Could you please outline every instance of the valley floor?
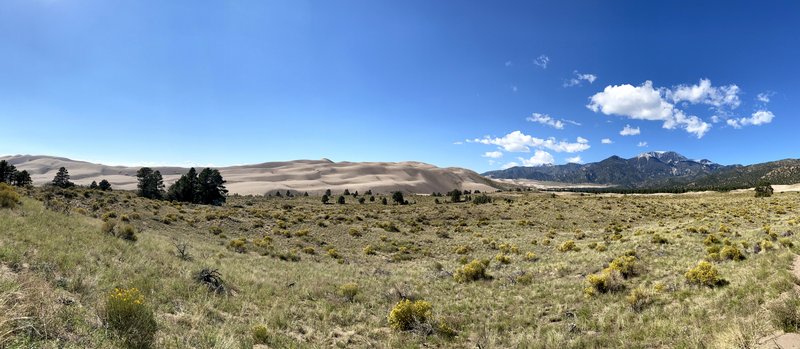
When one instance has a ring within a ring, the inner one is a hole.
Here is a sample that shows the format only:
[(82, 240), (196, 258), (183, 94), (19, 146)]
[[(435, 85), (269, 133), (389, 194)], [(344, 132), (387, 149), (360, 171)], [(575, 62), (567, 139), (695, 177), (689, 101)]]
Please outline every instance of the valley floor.
[[(223, 208), (140, 199), (130, 192), (29, 189), (18, 207), (0, 209), (0, 347), (85, 348), (143, 347), (172, 348), (332, 347), (577, 348), (748, 348), (777, 331), (796, 331), (800, 323), (796, 277), (790, 272), (797, 250), (800, 216), (800, 193), (780, 193), (768, 198), (754, 198), (751, 193), (655, 196), (644, 195), (614, 196), (506, 192), (490, 194), (491, 204), (446, 203), (447, 198), (408, 196), (409, 205), (381, 204), (382, 195), (360, 202), (348, 195), (345, 204), (321, 204), (319, 197), (272, 197), (232, 196)], [(135, 288), (142, 298), (131, 308), (151, 310), (157, 327), (150, 343), (131, 341), (113, 322), (112, 301), (120, 291)], [(396, 327), (399, 312), (389, 319), (391, 310), (403, 299), (428, 302), (431, 311), (409, 316), (407, 326)], [(704, 260), (720, 275), (706, 285), (689, 282), (686, 273)], [(195, 279), (202, 269), (217, 270), (225, 288), (216, 292)], [(189, 258), (180, 258), (176, 246), (187, 246)]]

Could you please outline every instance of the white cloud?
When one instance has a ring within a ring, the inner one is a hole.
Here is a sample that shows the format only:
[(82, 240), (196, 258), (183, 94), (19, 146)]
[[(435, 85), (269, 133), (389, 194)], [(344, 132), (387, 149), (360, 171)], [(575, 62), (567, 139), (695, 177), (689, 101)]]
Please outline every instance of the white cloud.
[(582, 124), (578, 122), (571, 120), (565, 119), (561, 119), (561, 121), (574, 125), (579, 126), (583, 125)]
[(490, 152), (485, 152), (483, 156), (484, 157), (491, 158), (495, 158), (493, 159), (499, 158), (503, 156), (503, 153), (500, 151), (492, 151)]
[(510, 61), (507, 61), (504, 63), (505, 67), (511, 67), (513, 65), (512, 61), (508, 60)]
[(725, 86), (713, 87), (709, 79), (701, 79), (697, 85), (679, 85), (671, 89), (666, 89), (666, 97), (674, 103), (687, 102), (694, 104), (700, 103), (717, 107), (727, 107), (731, 109), (737, 108), (740, 104), (739, 94), (740, 90), (738, 86), (734, 84)]
[(564, 152), (571, 153), (583, 151), (591, 148), (587, 140), (579, 137), (575, 143), (564, 141), (557, 141), (552, 137), (545, 139), (538, 138), (525, 134), (520, 131), (514, 131), (504, 136), (492, 138), (488, 136), (479, 139), (467, 140), (467, 142), (477, 143), (491, 145), (496, 145), (508, 152), (529, 152), (531, 148), (544, 148), (559, 152)]
[(612, 144), (613, 142), (612, 140), (608, 138), (605, 138), (601, 140), (601, 143), (604, 144)]
[(519, 166), (519, 164), (515, 162), (511, 162), (504, 164), (502, 167), (502, 169), (507, 169), (513, 167)]
[(524, 166), (538, 166), (546, 164), (554, 164), (554, 157), (549, 153), (545, 151), (540, 150), (536, 150), (533, 156), (528, 159), (522, 158), (517, 158), (522, 164)]
[(582, 74), (577, 71), (573, 71), (574, 77), (564, 81), (563, 87), (581, 86), (582, 81), (588, 81), (591, 85), (597, 78), (597, 76), (593, 74)]
[[(608, 115), (618, 115), (640, 120), (657, 121), (663, 121), (663, 128), (672, 129), (679, 127), (701, 139), (712, 126), (695, 116), (688, 116), (682, 111), (677, 109), (662, 96), (663, 89), (654, 89), (651, 81), (647, 81), (638, 87), (628, 84), (608, 86), (602, 91), (590, 97), (590, 102), (587, 106), (590, 110)], [(674, 97), (679, 99), (684, 98), (700, 99), (692, 93), (690, 87), (686, 87), (690, 92), (682, 92), (680, 96)], [(734, 84), (730, 89), (738, 89)], [(705, 91), (697, 94), (705, 96)]]
[(581, 156), (577, 156), (573, 157), (570, 157), (566, 159), (566, 161), (567, 163), (571, 163), (582, 164), (583, 162), (581, 158)]
[(644, 141), (637, 143), (637, 147), (647, 147), (648, 143)]
[(535, 59), (533, 63), (538, 66), (542, 68), (542, 69), (546, 69), (548, 64), (549, 64), (550, 58), (547, 56), (543, 54), (544, 55), (540, 55), (537, 59)]
[(629, 125), (625, 125), (625, 127), (618, 133), (623, 136), (628, 136), (639, 135), (641, 132), (639, 127), (633, 128)]
[(527, 121), (539, 123), (545, 125), (550, 126), (557, 129), (564, 129), (564, 123), (560, 120), (555, 119), (546, 114), (532, 113), (531, 116), (526, 118)]
[(461, 145), (465, 143), (461, 141), (457, 141), (452, 143), (455, 145)]
[(579, 143), (583, 144), (587, 144), (589, 143), (588, 139), (586, 139), (582, 137), (578, 136), (580, 137), (577, 137), (576, 141)]
[(758, 101), (764, 103), (768, 103), (770, 102), (770, 98), (772, 94), (773, 93), (769, 93), (763, 92), (765, 93), (759, 93), (756, 98), (757, 98)]
[(728, 119), (727, 124), (735, 128), (740, 128), (744, 126), (753, 125), (757, 126), (760, 125), (771, 123), (775, 115), (771, 111), (765, 110), (760, 110), (755, 112), (749, 117), (744, 117), (737, 119)]

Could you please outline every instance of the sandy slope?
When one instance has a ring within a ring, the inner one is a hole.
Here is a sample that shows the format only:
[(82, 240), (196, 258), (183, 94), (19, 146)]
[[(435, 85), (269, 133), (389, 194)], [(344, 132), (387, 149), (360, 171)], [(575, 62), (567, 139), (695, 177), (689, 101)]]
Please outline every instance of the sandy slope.
[[(433, 192), (446, 192), (455, 188), (470, 190), (493, 191), (495, 183), (472, 171), (461, 168), (441, 168), (428, 164), (417, 162), (366, 162), (362, 163), (346, 162), (334, 162), (324, 160), (301, 160), (285, 162), (272, 162), (259, 164), (218, 168), (227, 182), (226, 186), (231, 193), (248, 194), (262, 194), (278, 190), (284, 192), (288, 190), (313, 193), (319, 193), (329, 189), (339, 193), (345, 189), (362, 192), (370, 189), (377, 193), (383, 193), (396, 190), (415, 193), (429, 194)], [(27, 170), (31, 175), (35, 185), (40, 185), (51, 181), (58, 169), (63, 166), (68, 170), (72, 181), (81, 185), (87, 185), (93, 181), (108, 180), (114, 188), (132, 190), (136, 188), (136, 173), (139, 167), (109, 166), (57, 157), (24, 155), (1, 157), (21, 170)], [(167, 186), (177, 179), (189, 169), (177, 167), (153, 167), (161, 172)]]

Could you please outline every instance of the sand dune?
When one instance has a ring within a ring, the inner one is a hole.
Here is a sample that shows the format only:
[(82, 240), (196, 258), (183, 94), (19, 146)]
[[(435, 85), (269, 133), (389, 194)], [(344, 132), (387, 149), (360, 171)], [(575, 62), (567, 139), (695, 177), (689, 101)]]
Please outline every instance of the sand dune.
[[(289, 190), (317, 194), (329, 189), (339, 193), (345, 189), (362, 192), (370, 190), (379, 194), (397, 190), (412, 193), (429, 194), (433, 192), (446, 192), (453, 189), (491, 191), (499, 187), (499, 183), (487, 179), (472, 171), (461, 168), (440, 168), (429, 164), (417, 162), (333, 162), (323, 158), (322, 160), (300, 160), (284, 162), (271, 162), (251, 165), (224, 167), (218, 168), (227, 182), (226, 186), (230, 192), (245, 195)], [(116, 189), (135, 190), (137, 182), (135, 175), (139, 167), (110, 166), (56, 157), (24, 155), (1, 157), (21, 170), (28, 170), (36, 186), (50, 182), (60, 167), (66, 167), (73, 182), (80, 185), (88, 185), (93, 181), (108, 180)], [(152, 167), (161, 172), (167, 186), (177, 180), (189, 168), (173, 167)]]

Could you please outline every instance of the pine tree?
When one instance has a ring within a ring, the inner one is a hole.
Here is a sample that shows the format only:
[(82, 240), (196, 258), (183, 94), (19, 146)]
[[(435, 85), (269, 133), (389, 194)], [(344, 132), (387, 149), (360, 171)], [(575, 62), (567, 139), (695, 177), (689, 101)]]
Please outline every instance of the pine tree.
[(105, 179), (104, 179), (98, 184), (98, 188), (103, 191), (111, 191), (112, 189), (110, 182), (109, 182)]
[(327, 204), (329, 201), (329, 196), (326, 194), (324, 194), (321, 199), (321, 200), (323, 204)]
[(90, 185), (89, 184), (89, 189), (94, 190), (98, 189), (98, 185), (96, 181), (92, 181)]
[(15, 176), (13, 184), (18, 187), (24, 187), (31, 186), (32, 184), (32, 180), (29, 173), (28, 174), (27, 170), (22, 170), (24, 171), (18, 171)]
[(345, 196), (341, 195), (340, 195), (337, 200), (337, 203), (340, 204), (345, 204)]
[(403, 198), (403, 193), (399, 191), (397, 191), (392, 194), (392, 200), (396, 203), (402, 205), (405, 203), (404, 196)]
[(225, 181), (218, 170), (209, 168), (206, 168), (200, 172), (197, 179), (198, 187), (197, 194), (199, 198), (198, 202), (202, 204), (209, 204), (219, 206), (225, 203), (228, 191), (224, 185)]
[(199, 199), (197, 194), (198, 188), (198, 182), (196, 170), (194, 168), (190, 168), (188, 172), (180, 177), (177, 181), (170, 186), (167, 193), (167, 198), (171, 200), (194, 203), (198, 203)]
[(137, 175), (138, 183), (137, 187), (139, 196), (152, 199), (162, 199), (164, 196), (164, 188), (163, 179), (159, 171), (154, 171), (148, 167), (144, 167), (137, 171)]
[(0, 183), (12, 184), (15, 177), (17, 171), (14, 165), (10, 164), (5, 160), (0, 160)]
[(65, 167), (60, 167), (52, 182), (53, 185), (62, 188), (69, 188), (75, 185), (69, 180), (70, 178), (68, 171)]

